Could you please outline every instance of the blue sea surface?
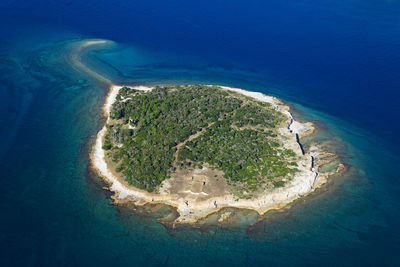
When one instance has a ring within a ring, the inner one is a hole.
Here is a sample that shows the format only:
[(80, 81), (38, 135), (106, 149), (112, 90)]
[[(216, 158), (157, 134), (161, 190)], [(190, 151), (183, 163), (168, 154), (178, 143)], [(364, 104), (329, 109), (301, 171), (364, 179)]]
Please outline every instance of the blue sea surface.
[[(398, 140), (400, 105), (400, 1), (369, 0), (329, 1), (237, 1), (162, 1), (48, 0), (34, 1), (2, 0), (0, 4), (0, 188), (1, 266), (107, 265), (152, 266), (235, 266), (296, 265), (339, 266), (370, 265), (397, 266), (400, 248), (400, 144)], [(281, 98), (291, 104), (298, 118), (322, 123), (322, 136), (351, 168), (346, 176), (335, 178), (329, 185), (312, 196), (299, 201), (289, 209), (269, 214), (260, 222), (249, 227), (194, 229), (190, 227), (170, 229), (157, 222), (154, 216), (141, 215), (131, 209), (113, 206), (104, 185), (89, 168), (89, 154), (96, 134), (105, 121), (100, 114), (108, 89), (106, 84), (71, 64), (70, 52), (76, 42), (86, 38), (99, 38), (114, 41), (112, 46), (82, 54), (81, 61), (114, 83), (153, 84), (198, 83), (227, 85), (270, 94)]]

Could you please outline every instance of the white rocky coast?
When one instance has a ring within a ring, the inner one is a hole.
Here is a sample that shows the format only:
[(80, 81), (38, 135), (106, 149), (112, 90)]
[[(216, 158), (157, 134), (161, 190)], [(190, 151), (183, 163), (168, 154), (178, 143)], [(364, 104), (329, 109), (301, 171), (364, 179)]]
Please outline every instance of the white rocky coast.
[[(281, 128), (280, 132), (285, 139), (284, 146), (293, 150), (299, 156), (298, 169), (300, 170), (284, 187), (264, 192), (263, 194), (251, 199), (238, 199), (238, 197), (231, 194), (227, 194), (223, 196), (211, 196), (207, 199), (207, 194), (203, 192), (194, 193), (187, 190), (179, 194), (170, 191), (171, 186), (170, 181), (166, 180), (162, 183), (157, 193), (150, 193), (132, 186), (126, 182), (107, 166), (104, 149), (103, 151), (102, 146), (103, 138), (106, 130), (105, 126), (98, 134), (92, 152), (91, 157), (94, 168), (98, 171), (99, 175), (109, 184), (109, 189), (116, 194), (113, 197), (116, 203), (123, 203), (128, 201), (132, 201), (138, 205), (142, 205), (148, 203), (162, 203), (176, 207), (180, 217), (175, 221), (188, 223), (195, 222), (200, 219), (225, 207), (230, 207), (250, 209), (256, 210), (260, 215), (271, 209), (275, 209), (280, 208), (297, 199), (309, 193), (319, 186), (323, 180), (319, 177), (316, 166), (313, 166), (313, 156), (318, 155), (318, 148), (313, 149), (313, 155), (304, 153), (298, 138), (313, 132), (313, 127), (311, 123), (301, 123), (295, 120), (290, 112), (290, 108), (280, 100), (274, 97), (265, 95), (261, 93), (248, 91), (236, 88), (226, 87), (221, 87), (226, 90), (230, 90), (270, 104), (287, 116), (289, 123), (286, 128)], [(104, 109), (105, 115), (108, 117), (119, 90), (123, 86), (112, 85), (105, 102)], [(127, 86), (135, 89), (146, 91), (152, 90), (152, 88), (143, 86)]]

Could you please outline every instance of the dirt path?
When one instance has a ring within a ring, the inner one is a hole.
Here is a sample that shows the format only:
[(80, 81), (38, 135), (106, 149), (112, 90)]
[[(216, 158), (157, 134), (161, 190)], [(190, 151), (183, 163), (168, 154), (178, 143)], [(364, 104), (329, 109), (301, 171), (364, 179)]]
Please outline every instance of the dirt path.
[(194, 134), (190, 136), (184, 141), (178, 144), (176, 147), (177, 150), (176, 151), (174, 154), (174, 158), (173, 167), (177, 168), (178, 157), (179, 151), (182, 146), (186, 145), (186, 143), (196, 138), (202, 134), (210, 127), (214, 124), (214, 122), (210, 122), (207, 127), (202, 128), (201, 130)]

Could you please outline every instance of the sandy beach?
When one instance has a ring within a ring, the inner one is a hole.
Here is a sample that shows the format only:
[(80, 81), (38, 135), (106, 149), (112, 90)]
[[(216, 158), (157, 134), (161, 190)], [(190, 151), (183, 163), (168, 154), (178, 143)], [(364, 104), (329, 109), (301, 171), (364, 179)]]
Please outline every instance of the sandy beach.
[[(299, 198), (308, 194), (326, 182), (327, 174), (322, 175), (318, 173), (318, 166), (313, 166), (313, 158), (317, 157), (323, 153), (316, 147), (311, 147), (309, 153), (304, 153), (299, 144), (296, 135), (301, 137), (312, 133), (314, 129), (312, 123), (301, 123), (295, 120), (290, 112), (290, 108), (277, 98), (265, 95), (261, 93), (248, 91), (241, 89), (221, 86), (221, 88), (239, 93), (270, 104), (287, 116), (290, 122), (286, 128), (280, 128), (281, 134), (288, 140), (284, 143), (284, 147), (292, 149), (295, 153), (301, 157), (299, 168), (300, 171), (295, 176), (285, 187), (275, 189), (252, 199), (239, 199), (235, 196), (231, 194), (199, 200), (197, 196), (205, 194), (186, 191), (179, 194), (169, 192), (170, 185), (168, 180), (164, 180), (160, 188), (159, 193), (150, 193), (130, 185), (107, 166), (105, 153), (102, 148), (103, 138), (106, 131), (105, 125), (98, 134), (91, 155), (91, 160), (94, 168), (103, 179), (108, 183), (110, 191), (114, 192), (113, 198), (116, 203), (124, 203), (132, 201), (137, 205), (143, 205), (147, 203), (161, 203), (175, 207), (179, 215), (175, 222), (180, 223), (194, 223), (200, 219), (223, 208), (230, 207), (256, 210), (261, 215), (272, 209), (278, 209)], [(103, 108), (104, 114), (109, 120), (109, 116), (113, 102), (115, 102), (119, 89), (124, 86), (118, 85), (112, 85), (108, 94)], [(136, 90), (149, 91), (153, 89), (151, 87), (139, 86), (127, 86)]]

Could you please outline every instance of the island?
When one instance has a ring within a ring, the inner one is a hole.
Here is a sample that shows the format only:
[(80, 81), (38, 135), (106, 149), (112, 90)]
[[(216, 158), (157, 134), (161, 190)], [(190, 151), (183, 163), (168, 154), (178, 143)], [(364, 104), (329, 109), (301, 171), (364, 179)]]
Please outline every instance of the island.
[(94, 167), (109, 185), (109, 189), (115, 193), (112, 197), (115, 203), (134, 202), (137, 206), (149, 203), (161, 203), (175, 207), (179, 215), (175, 223), (192, 223), (225, 207), (251, 209), (263, 214), (269, 210), (282, 207), (294, 200), (309, 193), (326, 181), (326, 175), (319, 174), (314, 159), (323, 154), (316, 146), (305, 152), (300, 141), (300, 137), (312, 133), (314, 129), (312, 123), (300, 123), (295, 120), (290, 112), (290, 108), (277, 98), (259, 93), (229, 87), (210, 85), (186, 85), (145, 87), (141, 86), (120, 86), (112, 85), (103, 109), (108, 120), (97, 136), (91, 156)]

